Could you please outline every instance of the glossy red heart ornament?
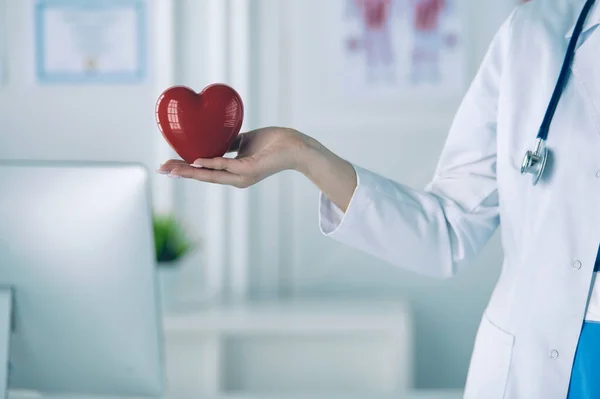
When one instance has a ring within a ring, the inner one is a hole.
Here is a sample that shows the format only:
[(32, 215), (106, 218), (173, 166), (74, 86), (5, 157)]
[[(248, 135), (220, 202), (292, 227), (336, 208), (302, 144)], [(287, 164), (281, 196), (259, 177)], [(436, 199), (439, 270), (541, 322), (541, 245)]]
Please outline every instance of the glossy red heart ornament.
[(223, 84), (215, 84), (207, 87), (201, 92), (197, 93), (185, 86), (175, 86), (168, 89), (161, 94), (156, 105), (156, 120), (160, 130), (166, 140), (179, 156), (188, 163), (192, 163), (199, 158), (211, 158), (224, 156), (239, 133), (243, 122), (243, 103), (238, 93), (232, 88)]

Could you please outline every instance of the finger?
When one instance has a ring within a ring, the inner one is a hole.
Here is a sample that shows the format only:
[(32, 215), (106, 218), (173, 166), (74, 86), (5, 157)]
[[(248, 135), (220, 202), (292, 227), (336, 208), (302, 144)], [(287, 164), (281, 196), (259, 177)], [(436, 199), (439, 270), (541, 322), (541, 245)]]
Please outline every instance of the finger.
[(195, 168), (204, 168), (216, 170), (223, 170), (241, 176), (250, 176), (257, 173), (257, 166), (253, 158), (245, 158), (241, 159), (236, 157), (237, 158), (224, 158), (223, 161), (218, 161), (214, 159), (200, 159), (194, 162), (191, 166)]
[(172, 159), (167, 161), (163, 164), (161, 164), (157, 170), (158, 173), (164, 174), (168, 174), (176, 167), (183, 165), (187, 165), (186, 161), (176, 159)]
[(221, 170), (199, 169), (186, 166), (182, 167), (179, 167), (172, 170), (169, 176), (193, 179), (199, 181), (218, 184), (238, 186), (242, 180), (241, 176), (225, 171)]
[(234, 162), (236, 160), (231, 158), (218, 157), (216, 158), (200, 158), (193, 162), (190, 166), (200, 169), (201, 168), (205, 168), (215, 170), (229, 170)]

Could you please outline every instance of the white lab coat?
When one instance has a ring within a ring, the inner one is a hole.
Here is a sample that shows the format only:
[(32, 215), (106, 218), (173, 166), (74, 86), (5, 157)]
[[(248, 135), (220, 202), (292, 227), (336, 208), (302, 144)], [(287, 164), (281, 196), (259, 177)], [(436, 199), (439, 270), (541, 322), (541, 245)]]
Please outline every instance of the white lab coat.
[(358, 185), (345, 215), (321, 195), (320, 222), (323, 233), (343, 243), (370, 253), (391, 263), (430, 276), (449, 278), (466, 262), (474, 258), (500, 224), (505, 258), (499, 280), (484, 314), (478, 331), (466, 386), (465, 399), (566, 399), (573, 360), (584, 316), (600, 239), (600, 26), (600, 3), (592, 9), (582, 34), (569, 81), (557, 110), (548, 138), (551, 155), (544, 179), (534, 188), (530, 177), (519, 174), (524, 152), (534, 148), (535, 139), (557, 79), (571, 34), (585, 0), (536, 0), (514, 10), (495, 37), (479, 71), (456, 116), (432, 183), (424, 190), (414, 190), (356, 166)]

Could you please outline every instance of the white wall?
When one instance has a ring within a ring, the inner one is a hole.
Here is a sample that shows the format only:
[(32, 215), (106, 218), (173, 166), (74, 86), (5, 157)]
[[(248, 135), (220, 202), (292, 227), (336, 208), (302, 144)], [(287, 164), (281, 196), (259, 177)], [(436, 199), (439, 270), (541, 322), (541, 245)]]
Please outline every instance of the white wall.
[[(34, 84), (33, 15), (32, 9), (33, 1), (6, 0), (7, 26), (2, 28), (7, 35), (7, 75), (5, 85), (0, 88), (0, 159), (20, 159), (103, 160), (140, 162), (155, 168), (153, 140), (158, 133), (154, 119), (154, 104), (156, 100), (156, 93), (151, 76), (144, 85), (128, 86), (55, 86), (39, 87)], [(155, 25), (151, 24), (149, 33), (153, 38)], [(148, 10), (153, 19), (155, 10), (150, 6)], [(156, 70), (152, 64), (150, 70), (152, 76)]]
[[(369, 256), (341, 245), (320, 235), (317, 222), (317, 190), (305, 179), (293, 173), (287, 173), (261, 185), (253, 194), (254, 204), (252, 211), (255, 242), (253, 255), (255, 271), (252, 292), (257, 298), (277, 294), (285, 296), (333, 296), (398, 297), (408, 299), (415, 312), (416, 334), (416, 386), (422, 388), (463, 387), (477, 324), (498, 275), (502, 254), (496, 237), (476, 262), (452, 281), (433, 281), (396, 269)], [(333, 84), (337, 66), (328, 61), (337, 37), (335, 21), (339, 18), (340, 1), (302, 0), (261, 0), (257, 4), (254, 38), (258, 59), (254, 65), (256, 100), (260, 102), (259, 123), (263, 125), (282, 124), (296, 128), (317, 138), (336, 152), (358, 164), (414, 187), (424, 187), (431, 177), (453, 116), (463, 93), (451, 99), (373, 101), (363, 105), (345, 100)], [(467, 56), (466, 82), (472, 78), (492, 36), (513, 7), (509, 2), (482, 2), (478, 0), (462, 1), (466, 26)]]

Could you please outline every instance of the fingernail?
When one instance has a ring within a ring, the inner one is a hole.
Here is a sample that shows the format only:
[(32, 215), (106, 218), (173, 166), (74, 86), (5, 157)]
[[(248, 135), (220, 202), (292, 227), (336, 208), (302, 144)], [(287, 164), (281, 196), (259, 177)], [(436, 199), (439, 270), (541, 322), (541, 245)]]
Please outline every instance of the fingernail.
[(168, 177), (175, 179), (180, 179), (181, 177), (182, 176), (178, 175), (170, 173), (169, 175), (168, 173)]
[(157, 169), (156, 172), (160, 174), (168, 174), (171, 172), (163, 170), (159, 169)]
[(199, 164), (194, 163), (190, 165), (193, 167), (196, 168), (203, 168), (203, 166)]

